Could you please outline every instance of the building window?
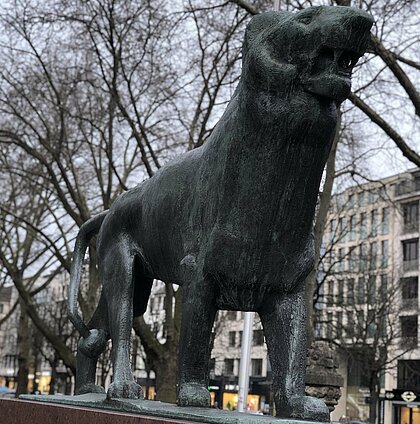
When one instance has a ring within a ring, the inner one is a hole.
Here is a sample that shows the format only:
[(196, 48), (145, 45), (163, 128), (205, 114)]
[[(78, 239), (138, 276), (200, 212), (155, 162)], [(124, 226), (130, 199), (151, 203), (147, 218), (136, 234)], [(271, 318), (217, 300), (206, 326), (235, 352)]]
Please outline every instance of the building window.
[(327, 302), (327, 306), (332, 306), (334, 302), (334, 285), (333, 281), (328, 281), (328, 293)]
[(238, 347), (241, 347), (242, 345), (242, 337), (243, 333), (244, 332), (240, 331), (238, 333)]
[(402, 297), (402, 306), (406, 308), (414, 307), (418, 307), (418, 276), (414, 277), (402, 278), (400, 281), (401, 285)]
[(356, 217), (357, 216), (354, 215), (350, 216), (350, 229), (349, 240), (352, 241), (356, 240)]
[(149, 303), (150, 312), (153, 313), (154, 313), (155, 299), (154, 297), (151, 297)]
[(4, 312), (4, 304), (2, 303), (0, 303), (0, 314), (3, 314)]
[(315, 309), (314, 312), (314, 337), (317, 339), (322, 337), (322, 311), (319, 309)]
[(362, 207), (366, 205), (366, 200), (365, 191), (362, 191), (358, 193), (358, 202), (360, 207)]
[(264, 344), (264, 337), (263, 330), (254, 330), (253, 333), (253, 345), (256, 346), (260, 346)]
[(353, 337), (355, 333), (355, 326), (354, 311), (348, 311), (347, 314), (347, 324), (346, 333), (348, 337)]
[(355, 205), (355, 195), (353, 194), (349, 194), (348, 201), (348, 206), (350, 209), (354, 207)]
[(388, 318), (385, 314), (385, 316), (381, 316), (378, 324), (380, 328), (380, 333), (381, 337), (385, 337), (387, 336), (388, 328)]
[(357, 304), (361, 305), (365, 303), (365, 279), (364, 277), (360, 277), (358, 281), (357, 300), (356, 298)]
[(254, 376), (262, 376), (262, 359), (252, 359), (251, 362), (251, 375)]
[(376, 303), (376, 276), (374, 275), (370, 275), (368, 281), (368, 304), (372, 305)]
[(397, 387), (398, 389), (420, 391), (420, 360), (398, 360), (397, 379)]
[(372, 189), (368, 191), (368, 204), (372, 205), (375, 201), (375, 194), (374, 189)]
[(387, 200), (388, 198), (387, 191), (385, 186), (380, 186), (377, 191), (379, 201), (380, 200)]
[(400, 317), (401, 332), (401, 336), (402, 338), (406, 338), (417, 341), (418, 327), (418, 316), (416, 315), (414, 316), (408, 316)]
[(338, 290), (337, 301), (337, 305), (343, 305), (344, 301), (344, 281), (342, 280), (338, 280)]
[(367, 254), (367, 245), (365, 242), (359, 245), (359, 270), (360, 272), (364, 272), (366, 269), (368, 252)]
[(335, 264), (336, 258), (335, 253), (335, 249), (331, 249), (331, 251), (329, 253), (329, 259), (328, 264), (329, 262), (329, 267), (330, 271), (334, 271), (332, 270), (336, 269), (336, 262)]
[(376, 330), (375, 311), (373, 310), (368, 310), (367, 315), (367, 336), (370, 337), (374, 337)]
[(229, 331), (228, 335), (229, 341), (229, 347), (235, 347), (236, 345), (236, 332), (234, 331)]
[(360, 216), (360, 239), (364, 240), (367, 236), (367, 224), (366, 213), (361, 213)]
[(352, 251), (354, 248), (355, 247), (351, 247), (348, 249), (347, 260), (347, 269), (349, 272), (353, 271), (352, 256)]
[(369, 349), (363, 350), (362, 352), (357, 350), (356, 347), (351, 350), (348, 360), (348, 365), (347, 376), (348, 386), (351, 386), (361, 388), (365, 388), (369, 387), (369, 373), (366, 373), (366, 356), (371, 354)]
[(402, 205), (403, 213), (404, 232), (418, 231), (419, 223), (419, 205), (418, 201), (414, 202), (408, 203)]
[(227, 319), (230, 320), (236, 320), (237, 315), (237, 311), (228, 311), (227, 314)]
[(389, 234), (389, 207), (386, 207), (382, 209), (382, 225), (381, 229), (382, 235), (386, 235)]
[(366, 325), (365, 320), (365, 315), (363, 310), (359, 310), (358, 312), (357, 310), (357, 324), (358, 330), (357, 334), (365, 334)]
[(381, 278), (380, 293), (381, 301), (383, 305), (385, 305), (387, 301), (388, 293), (388, 278), (387, 274), (382, 274), (380, 278)]
[(371, 231), (370, 235), (372, 236), (376, 236), (377, 234), (377, 224), (378, 224), (377, 220), (377, 216), (378, 214), (376, 209), (373, 209), (371, 212)]
[(370, 269), (372, 270), (376, 269), (377, 255), (377, 242), (375, 241), (376, 242), (371, 242), (370, 247)]
[(344, 260), (345, 252), (344, 248), (340, 248), (338, 251), (338, 269), (339, 271), (343, 271), (344, 269)]
[(234, 359), (224, 359), (224, 374), (227, 375), (234, 375)]
[(345, 239), (346, 230), (345, 225), (345, 219), (344, 217), (340, 217), (338, 223), (338, 228), (339, 232), (338, 237), (338, 241), (344, 241)]
[(215, 372), (216, 360), (215, 358), (211, 358), (209, 364), (209, 372), (214, 374)]
[(347, 280), (347, 304), (350, 305), (354, 305), (354, 290), (355, 282), (354, 278), (351, 278)]
[(396, 195), (398, 196), (409, 193), (412, 191), (412, 182), (409, 180), (404, 180), (397, 184), (396, 187)]
[(336, 313), (337, 321), (337, 327), (336, 331), (337, 335), (337, 338), (341, 338), (343, 333), (343, 312), (339, 311)]
[(382, 240), (381, 243), (381, 268), (387, 268), (388, 266), (389, 248), (389, 244), (388, 240)]
[(406, 240), (402, 242), (403, 246), (403, 267), (404, 271), (410, 271), (418, 269), (418, 262), (419, 238), (416, 239)]
[(330, 224), (330, 241), (333, 241), (335, 236), (336, 227), (337, 223), (336, 219), (331, 219)]

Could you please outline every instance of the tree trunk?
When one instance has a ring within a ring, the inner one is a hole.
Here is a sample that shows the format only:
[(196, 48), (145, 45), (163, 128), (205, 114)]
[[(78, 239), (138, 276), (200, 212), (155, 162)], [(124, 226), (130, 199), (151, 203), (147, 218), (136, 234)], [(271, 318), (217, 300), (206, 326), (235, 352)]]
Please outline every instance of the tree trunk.
[(57, 361), (58, 363), (56, 356), (54, 356), (54, 358), (50, 365), (51, 365), (51, 377), (49, 389), (49, 395), (53, 395), (55, 393), (55, 389), (57, 374)]
[[(166, 285), (165, 309), (165, 320), (164, 327), (166, 334), (166, 342), (163, 344), (158, 341), (143, 317), (136, 317), (133, 322), (133, 327), (140, 340), (146, 355), (146, 360), (151, 369), (155, 372), (157, 399), (162, 402), (175, 403), (176, 398), (177, 371), (179, 332), (181, 317), (182, 291), (180, 287), (176, 293), (172, 290), (172, 285)], [(175, 296), (175, 308), (173, 308), (173, 299)]]
[(20, 309), (19, 328), (17, 341), (18, 347), (18, 368), (17, 381), (16, 398), (21, 394), (27, 394), (29, 369), (30, 345), (31, 340), (30, 335), (29, 318), (23, 301), (19, 298)]
[(338, 115), (336, 131), (332, 146), (326, 166), (326, 177), (322, 193), (319, 196), (319, 206), (314, 227), (314, 234), (315, 254), (314, 267), (311, 271), (306, 280), (306, 295), (307, 317), (307, 344), (308, 350), (311, 346), (313, 341), (314, 309), (314, 304), (313, 299), (316, 286), (316, 281), (324, 231), (326, 221), (330, 205), (332, 192), (335, 176), (335, 164), (337, 148), (340, 133), (341, 119), (341, 111)]
[(375, 384), (374, 387), (370, 387), (370, 394), (369, 415), (369, 423), (371, 424), (376, 424), (378, 405), (379, 398), (378, 389), (378, 385)]
[(146, 400), (154, 400), (154, 397), (153, 399), (149, 399), (150, 393), (150, 368), (149, 370), (146, 364), (146, 389), (144, 395)]
[(176, 403), (177, 366), (177, 344), (172, 342), (171, 345), (165, 344), (165, 353), (162, 359), (153, 363), (153, 368), (155, 372), (156, 380), (156, 390), (157, 400), (170, 403)]

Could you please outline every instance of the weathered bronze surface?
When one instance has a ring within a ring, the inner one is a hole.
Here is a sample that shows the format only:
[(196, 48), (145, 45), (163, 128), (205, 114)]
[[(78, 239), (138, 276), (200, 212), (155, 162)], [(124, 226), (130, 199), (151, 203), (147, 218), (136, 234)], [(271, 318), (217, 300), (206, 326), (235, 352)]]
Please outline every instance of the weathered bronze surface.
[[(78, 352), (77, 394), (104, 390), (94, 385), (97, 358), (110, 336), (113, 346), (113, 381), (107, 393), (108, 398), (142, 398), (141, 388), (133, 381), (129, 358), (132, 318), (145, 312), (153, 278), (183, 286), (183, 310), (179, 362), (178, 404), (182, 406), (209, 406), (210, 396), (207, 388), (211, 330), (217, 309), (257, 311), (262, 320), (272, 368), (274, 397), (279, 416), (324, 421), (329, 420), (328, 409), (321, 400), (305, 396), (305, 278), (314, 264), (312, 225), (320, 181), (335, 130), (339, 104), (350, 94), (350, 79), (353, 66), (366, 49), (373, 18), (361, 10), (345, 7), (314, 7), (296, 13), (282, 12), (265, 13), (253, 18), (247, 27), (243, 50), (243, 66), (241, 80), (230, 103), (207, 143), (163, 167), (155, 176), (120, 196), (111, 208), (83, 225), (76, 241), (69, 294), (70, 318), (82, 335)], [(91, 237), (98, 232), (99, 269), (103, 288), (97, 311), (86, 327), (77, 312), (77, 296), (84, 253)]]

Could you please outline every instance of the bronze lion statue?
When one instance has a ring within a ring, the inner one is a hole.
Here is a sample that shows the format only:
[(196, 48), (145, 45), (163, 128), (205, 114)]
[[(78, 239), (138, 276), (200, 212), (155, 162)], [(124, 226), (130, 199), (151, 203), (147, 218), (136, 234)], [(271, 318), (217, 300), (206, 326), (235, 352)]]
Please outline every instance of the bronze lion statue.
[[(96, 362), (108, 339), (112, 339), (113, 381), (108, 390), (108, 398), (142, 398), (141, 387), (134, 382), (129, 359), (132, 318), (145, 312), (153, 280), (157, 279), (183, 286), (182, 324), (179, 357), (178, 404), (182, 406), (210, 406), (210, 395), (207, 389), (211, 331), (217, 309), (257, 311), (261, 318), (272, 368), (274, 397), (278, 416), (329, 421), (328, 409), (322, 401), (304, 395), (306, 347), (305, 322), (305, 278), (313, 266), (314, 252), (312, 228), (320, 181), (336, 128), (338, 106), (349, 95), (352, 69), (367, 47), (373, 22), (371, 16), (361, 10), (347, 7), (315, 7), (296, 12), (272, 12), (254, 16), (247, 27), (244, 41), (242, 75), (235, 93), (218, 124), (205, 145), (182, 156), (164, 167), (151, 178), (121, 195), (109, 210), (87, 221), (81, 228), (76, 241), (69, 291), (69, 317), (82, 335), (78, 348), (76, 393), (104, 391), (95, 384)], [(90, 239), (96, 232), (100, 279), (103, 287), (97, 310), (88, 325), (84, 324), (76, 308), (83, 258)]]

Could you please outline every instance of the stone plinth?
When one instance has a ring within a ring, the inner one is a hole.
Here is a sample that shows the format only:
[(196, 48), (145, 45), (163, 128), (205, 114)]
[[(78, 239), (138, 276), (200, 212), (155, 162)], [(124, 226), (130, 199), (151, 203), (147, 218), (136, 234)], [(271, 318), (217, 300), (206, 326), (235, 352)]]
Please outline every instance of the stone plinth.
[(328, 342), (320, 341), (315, 341), (308, 353), (306, 373), (306, 395), (316, 397), (322, 399), (328, 407), (330, 412), (334, 410), (341, 396), (341, 388), (344, 383), (344, 379), (338, 372), (338, 364), (337, 353), (332, 346)]
[(142, 416), (137, 414), (132, 414), (115, 411), (105, 410), (100, 410), (92, 408), (85, 408), (62, 404), (22, 400), (6, 399), (0, 399), (0, 422), (10, 424), (189, 424), (185, 421), (163, 418)]
[[(5, 416), (13, 418), (6, 423), (26, 423), (35, 424), (39, 423), (34, 419), (35, 413), (39, 413), (42, 418), (39, 422), (43, 424), (62, 423), (92, 424), (99, 423), (129, 423), (144, 424), (193, 423), (197, 422), (211, 424), (320, 424), (315, 422), (286, 419), (225, 411), (207, 408), (197, 408), (179, 407), (175, 405), (154, 401), (141, 400), (119, 399), (106, 400), (105, 395), (101, 394), (89, 394), (77, 396), (56, 396), (22, 395), (18, 401), (7, 400), (0, 402), (0, 416)], [(15, 415), (23, 418), (13, 421)], [(56, 417), (48, 421), (50, 415)], [(53, 414), (59, 413), (63, 415), (58, 416)]]

